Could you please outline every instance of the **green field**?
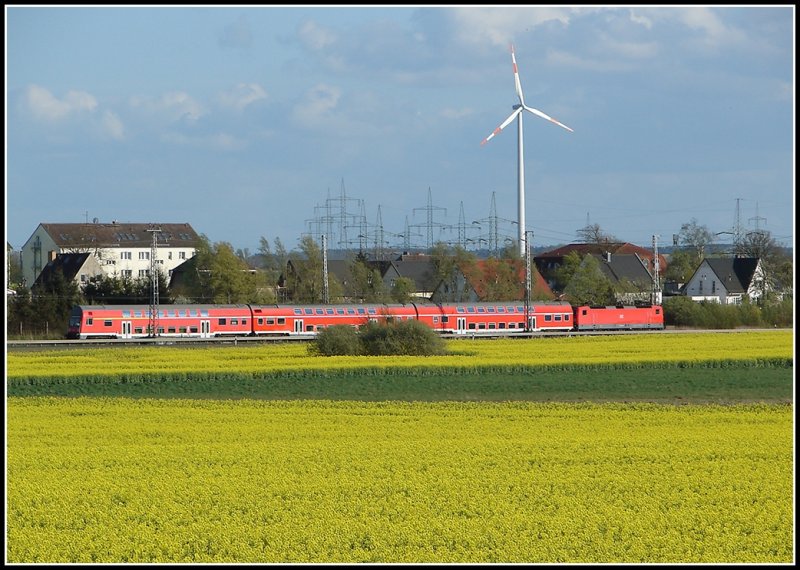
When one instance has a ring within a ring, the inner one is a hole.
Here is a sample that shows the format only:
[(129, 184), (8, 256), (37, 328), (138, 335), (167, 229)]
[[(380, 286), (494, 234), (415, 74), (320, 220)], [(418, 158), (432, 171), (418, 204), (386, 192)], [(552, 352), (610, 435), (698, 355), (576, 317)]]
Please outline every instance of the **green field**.
[(9, 354), (7, 358), (7, 561), (16, 563), (357, 562), (790, 563), (794, 560), (793, 483), (793, 335), (783, 332), (454, 342), (450, 356), (425, 359), (308, 357), (302, 346), (110, 349)]

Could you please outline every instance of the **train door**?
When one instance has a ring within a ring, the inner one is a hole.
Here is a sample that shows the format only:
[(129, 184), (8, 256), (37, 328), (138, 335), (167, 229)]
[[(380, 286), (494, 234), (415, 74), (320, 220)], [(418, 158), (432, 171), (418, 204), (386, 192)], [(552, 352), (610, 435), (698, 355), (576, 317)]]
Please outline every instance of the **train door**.
[(201, 338), (207, 338), (211, 336), (211, 333), (210, 320), (201, 320)]
[(303, 333), (303, 320), (301, 319), (295, 319), (294, 322), (294, 332), (297, 333)]
[(529, 319), (528, 323), (528, 327), (530, 331), (536, 331), (537, 329), (537, 325), (536, 316), (530, 316)]
[(131, 321), (121, 321), (121, 338), (128, 339), (132, 337), (131, 333), (132, 329)]
[(466, 317), (457, 317), (457, 332), (459, 333), (463, 333), (465, 332), (467, 328), (466, 323)]

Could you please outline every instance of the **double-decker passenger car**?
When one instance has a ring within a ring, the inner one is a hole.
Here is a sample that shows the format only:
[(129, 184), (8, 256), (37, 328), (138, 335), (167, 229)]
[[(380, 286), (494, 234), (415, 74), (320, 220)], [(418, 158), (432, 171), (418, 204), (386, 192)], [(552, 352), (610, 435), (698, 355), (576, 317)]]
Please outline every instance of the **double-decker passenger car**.
[[(178, 304), (159, 306), (156, 322), (156, 336), (169, 337), (191, 337), (206, 338), (214, 336), (247, 335), (251, 333), (251, 311), (249, 305), (185, 305)], [(146, 305), (90, 305), (73, 307), (68, 326), (67, 338), (85, 339), (90, 338), (140, 338), (152, 336), (150, 307)]]

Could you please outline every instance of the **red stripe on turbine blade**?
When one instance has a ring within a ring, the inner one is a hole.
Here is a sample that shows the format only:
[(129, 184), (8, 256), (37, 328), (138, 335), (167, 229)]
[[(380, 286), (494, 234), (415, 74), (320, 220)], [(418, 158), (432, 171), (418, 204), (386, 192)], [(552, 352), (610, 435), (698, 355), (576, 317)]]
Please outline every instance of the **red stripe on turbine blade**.
[(499, 127), (493, 131), (492, 135), (496, 135), (503, 130)]
[(513, 63), (513, 72), (514, 74), (518, 74), (518, 69), (516, 63)]

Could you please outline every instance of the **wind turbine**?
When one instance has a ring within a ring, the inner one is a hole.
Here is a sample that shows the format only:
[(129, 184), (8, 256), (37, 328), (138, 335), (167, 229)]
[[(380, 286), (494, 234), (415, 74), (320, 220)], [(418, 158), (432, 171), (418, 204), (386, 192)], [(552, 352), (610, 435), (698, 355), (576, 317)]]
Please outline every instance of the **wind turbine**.
[(525, 209), (524, 182), (524, 167), (522, 111), (526, 110), (569, 131), (574, 132), (571, 128), (542, 112), (525, 104), (517, 67), (513, 45), (511, 45), (511, 53), (516, 93), (519, 99), (519, 104), (513, 106), (514, 111), (503, 123), (481, 142), (482, 146), (498, 134), (517, 117), (518, 135), (518, 231), (520, 252), (523, 258), (526, 254)]

